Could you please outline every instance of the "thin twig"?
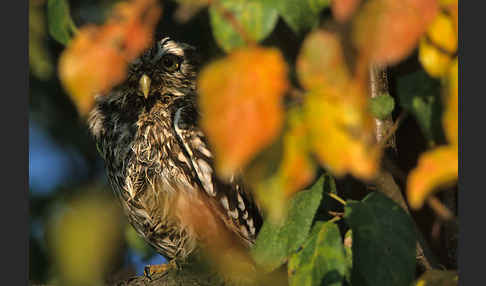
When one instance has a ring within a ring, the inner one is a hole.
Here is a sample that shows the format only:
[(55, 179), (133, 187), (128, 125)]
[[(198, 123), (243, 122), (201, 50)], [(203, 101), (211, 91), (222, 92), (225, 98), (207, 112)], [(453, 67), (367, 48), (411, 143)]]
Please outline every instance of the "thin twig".
[(443, 204), (435, 197), (432, 196), (427, 199), (427, 203), (428, 205), (438, 216), (440, 218), (444, 221), (455, 221), (456, 219), (453, 213)]
[(346, 205), (346, 201), (341, 198), (337, 195), (333, 193), (326, 193), (327, 195), (341, 203), (342, 205)]

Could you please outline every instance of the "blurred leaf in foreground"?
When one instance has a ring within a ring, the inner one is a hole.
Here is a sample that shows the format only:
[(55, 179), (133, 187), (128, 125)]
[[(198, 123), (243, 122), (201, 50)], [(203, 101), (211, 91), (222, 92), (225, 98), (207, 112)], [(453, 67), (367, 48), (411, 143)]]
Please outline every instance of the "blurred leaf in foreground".
[[(227, 52), (235, 48), (245, 46), (245, 40), (250, 40), (258, 42), (262, 40), (272, 32), (277, 22), (278, 16), (277, 12), (272, 6), (267, 4), (266, 1), (250, 0), (220, 0), (216, 3), (213, 3), (209, 9), (212, 31), (216, 41), (220, 47)], [(241, 29), (237, 30), (236, 25)], [(245, 39), (244, 36), (250, 37)]]
[(457, 51), (457, 32), (454, 27), (453, 18), (445, 13), (441, 11), (436, 17), (427, 30), (426, 35), (420, 40), (419, 55), (419, 59), (425, 70), (433, 77), (441, 77), (447, 73)]
[(455, 271), (448, 271), (438, 270), (432, 269), (434, 270), (429, 270), (420, 276), (420, 278), (415, 282), (414, 286), (454, 286), (458, 285), (458, 273)]
[(70, 43), (68, 47), (61, 56), (59, 62), (59, 76), (65, 88), (76, 105), (80, 113), (84, 115), (91, 109), (95, 94), (107, 92), (115, 85), (123, 81), (126, 75), (127, 64), (134, 59), (152, 43), (152, 34), (159, 17), (161, 11), (158, 5), (158, 1), (152, 0), (136, 0), (128, 2), (120, 2), (114, 7), (113, 14), (103, 26), (88, 25), (80, 29), (76, 36)]
[(324, 179), (323, 176), (310, 189), (299, 192), (291, 199), (286, 217), (282, 221), (276, 222), (267, 219), (264, 223), (258, 235), (255, 246), (252, 250), (252, 255), (257, 263), (261, 266), (264, 271), (269, 272), (274, 270), (283, 264), (288, 255), (297, 250), (304, 242), (309, 232), (315, 214), (322, 198)]
[(283, 113), (281, 99), (288, 85), (287, 78), (287, 67), (281, 54), (278, 50), (269, 48), (252, 47), (235, 51), (224, 58), (210, 64), (201, 71), (198, 81), (200, 96), (199, 101), (202, 114), (201, 123), (215, 152), (216, 166), (218, 173), (224, 177), (229, 177), (249, 162), (255, 154), (271, 144), (280, 133), (283, 122)]
[(79, 198), (73, 201), (52, 220), (49, 229), (49, 237), (50, 247), (61, 279), (65, 285), (101, 285), (105, 274), (111, 269), (114, 258), (121, 244), (122, 232), (121, 219), (119, 209), (115, 203), (98, 194)]
[(360, 5), (361, 1), (362, 0), (339, 0), (337, 1), (331, 1), (331, 5), (333, 14), (335, 19), (340, 22), (344, 22), (348, 20), (354, 13), (356, 9)]
[(391, 285), (406, 286), (412, 283), (415, 271), (415, 249), (416, 241), (413, 221), (401, 207), (381, 193), (373, 192), (364, 198), (361, 202), (349, 201), (345, 207), (345, 219), (352, 231), (352, 252), (353, 258), (352, 285), (362, 285), (387, 286)]
[(48, 0), (47, 10), (48, 14), (48, 19), (49, 31), (52, 37), (63, 45), (67, 45), (71, 38), (73, 33), (77, 30), (73, 21), (70, 14), (69, 4), (67, 0)]
[(383, 94), (376, 97), (369, 99), (371, 100), (370, 105), (370, 110), (373, 116), (379, 119), (384, 119), (388, 116), (390, 116), (394, 108), (395, 104), (395, 102), (393, 98), (387, 93), (388, 94)]
[(311, 33), (305, 40), (297, 61), (297, 72), (300, 82), (309, 91), (304, 104), (305, 120), (309, 133), (311, 150), (316, 154), (321, 163), (339, 177), (349, 172), (360, 179), (372, 179), (379, 165), (380, 152), (373, 142), (374, 122), (372, 117), (368, 110), (368, 97), (363, 84), (352, 78), (345, 61), (340, 42), (336, 34), (322, 30)]
[(52, 75), (53, 69), (52, 60), (46, 46), (46, 38), (45, 15), (43, 10), (44, 6), (36, 1), (30, 0), (29, 3), (29, 69), (36, 77), (43, 80), (47, 79)]
[(432, 22), (439, 8), (436, 0), (405, 0), (401, 1), (389, 0), (371, 0), (366, 2), (353, 23), (353, 39), (361, 54), (373, 63), (381, 65), (388, 64), (395, 64), (410, 54), (415, 48), (419, 39), (425, 32), (430, 22)]
[(290, 256), (288, 265), (289, 281), (291, 286), (299, 286), (342, 285), (346, 267), (346, 261), (345, 252), (339, 229), (335, 223), (331, 222), (317, 222), (314, 226), (308, 238), (304, 244), (302, 250)]
[(261, 0), (261, 2), (266, 2), (271, 4), (278, 9), (279, 13), (285, 21), (295, 33), (297, 33), (314, 28), (318, 25), (319, 21), (320, 12), (325, 8), (329, 6), (329, 0)]

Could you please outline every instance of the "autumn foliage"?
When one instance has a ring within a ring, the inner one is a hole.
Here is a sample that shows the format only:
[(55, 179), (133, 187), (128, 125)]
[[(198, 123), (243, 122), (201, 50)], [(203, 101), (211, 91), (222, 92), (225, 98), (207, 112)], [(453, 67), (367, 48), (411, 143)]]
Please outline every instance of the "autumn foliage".
[[(443, 132), (446, 141), (435, 140), (419, 158), (416, 167), (406, 174), (405, 196), (411, 209), (420, 209), (439, 189), (453, 191), (458, 175), (458, 118), (457, 1), (418, 0), (276, 1), (182, 1), (185, 10), (195, 4), (198, 9), (208, 9), (214, 40), (225, 53), (202, 67), (197, 83), (202, 127), (214, 152), (218, 175), (226, 179), (235, 173), (241, 174), (253, 188), (255, 195), (268, 217), (252, 254), (268, 273), (288, 261), (290, 285), (319, 285), (323, 281), (334, 281), (336, 285), (410, 285), (415, 279), (415, 230), (411, 218), (391, 200), (373, 192), (360, 202), (341, 197), (334, 180), (352, 176), (365, 185), (373, 183), (381, 174), (387, 143), (377, 140), (377, 119), (395, 121), (385, 140), (391, 138), (400, 127), (397, 112), (377, 103), (376, 108), (384, 111), (380, 118), (370, 110), (369, 67), (393, 67), (415, 55), (423, 68), (423, 77), (440, 83), (439, 101), (442, 105), (441, 125), (437, 132)], [(70, 40), (59, 61), (59, 77), (67, 92), (83, 116), (92, 107), (94, 95), (105, 93), (125, 78), (127, 64), (143, 52), (153, 41), (153, 32), (161, 14), (161, 3), (154, 0), (134, 0), (117, 3), (103, 25), (85, 24)], [(305, 34), (294, 63), (283, 55), (278, 46), (269, 46), (261, 43), (274, 29), (279, 16), (294, 32)], [(408, 93), (411, 104), (401, 96), (391, 95), (393, 104), (400, 96), (399, 107), (416, 117), (423, 130), (429, 130), (421, 122), (426, 114)], [(317, 215), (319, 203), (332, 197), (339, 201), (339, 211), (327, 209), (325, 215), (340, 213), (327, 220)], [(388, 270), (385, 257), (372, 266), (373, 250), (398, 262)], [(336, 225), (344, 222), (352, 237), (352, 247), (343, 244), (344, 235)], [(389, 253), (369, 237), (385, 241)], [(333, 271), (337, 274), (335, 281), (324, 275)], [(330, 9), (330, 16), (322, 16), (325, 9)], [(345, 24), (348, 30), (334, 27)], [(366, 236), (369, 229), (373, 229), (372, 236)], [(299, 245), (294, 245), (292, 239), (299, 241)]]

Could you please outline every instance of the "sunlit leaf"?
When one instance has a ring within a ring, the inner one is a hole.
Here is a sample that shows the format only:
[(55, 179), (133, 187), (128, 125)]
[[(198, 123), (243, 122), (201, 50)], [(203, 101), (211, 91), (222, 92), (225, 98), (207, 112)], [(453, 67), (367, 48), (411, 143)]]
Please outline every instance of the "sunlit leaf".
[(429, 75), (433, 76), (438, 78), (444, 75), (448, 70), (451, 64), (452, 60), (449, 54), (445, 53), (441, 50), (428, 41), (425, 37), (421, 39), (419, 47), (419, 59), (422, 65)]
[(340, 87), (348, 83), (350, 79), (350, 73), (345, 63), (343, 54), (342, 47), (336, 35), (330, 32), (322, 30), (317, 30), (306, 37), (297, 60), (297, 73), (300, 83), (307, 89), (311, 89), (318, 88), (323, 85), (334, 86)]
[(423, 274), (420, 277), (415, 283), (414, 286), (454, 286), (458, 285), (458, 273), (455, 271), (448, 270), (450, 271), (438, 270), (433, 269), (427, 271)]
[(458, 144), (458, 62), (457, 57), (448, 72), (447, 91), (445, 98), (445, 104), (446, 106), (443, 118), (443, 125), (445, 132), (447, 138), (450, 144), (457, 146)]
[(298, 33), (303, 31), (309, 29), (316, 27), (319, 22), (319, 13), (330, 4), (328, 0), (261, 0), (261, 2), (267, 2), (271, 4), (278, 9), (279, 13), (287, 24), (291, 27), (294, 32)]
[(309, 93), (305, 103), (306, 121), (310, 130), (310, 140), (312, 149), (321, 163), (335, 175), (340, 176), (350, 173), (358, 178), (365, 179), (371, 179), (375, 174), (379, 165), (380, 151), (373, 142), (373, 120), (366, 110), (366, 98), (358, 93), (364, 92), (354, 85), (350, 85), (338, 90), (332, 88), (324, 88)]
[(439, 187), (445, 186), (449, 186), (457, 180), (458, 172), (458, 154), (457, 147), (453, 146), (445, 146), (443, 147), (439, 147), (425, 153), (420, 156), (417, 167), (410, 172), (407, 184), (407, 192), (409, 204), (413, 208), (420, 208), (423, 204), (424, 200), (434, 191), (437, 191)]
[(98, 196), (88, 196), (75, 200), (69, 204), (67, 208), (55, 217), (51, 223), (49, 234), (49, 241), (54, 260), (64, 285), (101, 285), (105, 274), (111, 269), (115, 256), (121, 245), (122, 230), (119, 210), (114, 202), (107, 200), (98, 194)]
[(352, 230), (352, 252), (353, 258), (352, 285), (372, 285), (376, 286), (403, 285), (410, 285), (413, 281), (415, 270), (415, 248), (416, 242), (413, 222), (404, 210), (392, 200), (377, 192), (373, 192), (360, 202), (350, 200), (345, 207), (345, 218)]
[(435, 80), (430, 77), (422, 70), (399, 78), (398, 79), (397, 83), (399, 104), (406, 110), (413, 114), (427, 139), (431, 141), (436, 141), (442, 137), (441, 128), (442, 105), (440, 99), (441, 86), (439, 81)]
[(401, 1), (389, 0), (372, 0), (366, 2), (354, 22), (353, 27), (353, 39), (360, 52), (376, 64), (394, 64), (406, 57), (413, 51), (417, 44), (419, 39), (425, 32), (429, 23), (433, 21), (438, 11), (438, 5), (436, 0), (405, 0)]
[(121, 2), (116, 5), (111, 16), (103, 26), (88, 25), (80, 29), (76, 36), (61, 56), (59, 62), (59, 76), (65, 88), (78, 108), (80, 114), (86, 114), (90, 109), (94, 101), (94, 94), (107, 92), (115, 85), (123, 81), (126, 75), (127, 64), (139, 55), (145, 49), (152, 43), (152, 34), (161, 11), (156, 0), (137, 0), (130, 2)]
[(373, 116), (379, 119), (384, 119), (388, 116), (390, 116), (394, 108), (395, 104), (393, 97), (392, 97), (388, 94), (384, 94), (373, 98), (371, 98), (370, 105), (370, 110)]
[(235, 51), (223, 59), (213, 62), (202, 70), (200, 74), (198, 84), (200, 95), (200, 107), (202, 112), (201, 125), (206, 132), (209, 141), (215, 152), (217, 170), (223, 176), (230, 176), (249, 162), (255, 154), (272, 143), (279, 134), (283, 121), (283, 112), (281, 104), (281, 98), (288, 85), (287, 80), (287, 67), (282, 56), (278, 50), (258, 47), (254, 47)]
[(344, 22), (348, 20), (352, 15), (360, 4), (361, 0), (339, 0), (335, 1), (331, 1), (331, 7), (333, 12), (334, 18), (340, 22)]
[(287, 256), (298, 249), (304, 242), (310, 230), (312, 221), (320, 203), (322, 196), (324, 177), (318, 180), (309, 190), (300, 191), (291, 199), (287, 215), (284, 220), (276, 223), (267, 219), (264, 223), (258, 235), (255, 246), (252, 250), (252, 255), (257, 263), (261, 266), (264, 271), (270, 272), (283, 264)]
[(74, 23), (70, 15), (69, 5), (67, 0), (49, 0), (47, 5), (48, 19), (49, 31), (51, 36), (59, 42), (65, 45), (67, 45), (71, 38), (71, 34), (76, 30)]
[[(247, 1), (243, 0), (221, 0), (217, 2), (222, 5), (212, 5), (209, 10), (210, 14), (210, 20), (214, 37), (219, 46), (227, 52), (237, 47), (245, 46), (245, 40), (249, 40), (258, 42), (262, 40), (271, 33), (277, 23), (278, 15), (276, 9), (264, 2), (266, 1), (251, 0)], [(243, 32), (250, 39), (244, 39)]]
[(344, 274), (346, 266), (346, 262), (345, 253), (339, 230), (336, 224), (329, 222), (324, 223), (320, 222), (315, 224), (308, 238), (300, 251), (290, 256), (288, 265), (289, 277), (289, 284), (292, 286), (301, 286), (342, 285), (344, 278)]

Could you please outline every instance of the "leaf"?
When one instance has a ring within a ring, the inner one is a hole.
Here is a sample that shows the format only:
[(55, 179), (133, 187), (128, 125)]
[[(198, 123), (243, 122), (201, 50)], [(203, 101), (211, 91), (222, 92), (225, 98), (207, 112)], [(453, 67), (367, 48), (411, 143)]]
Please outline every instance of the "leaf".
[(354, 42), (361, 54), (368, 58), (371, 62), (379, 65), (394, 64), (406, 57), (413, 51), (417, 44), (419, 39), (426, 31), (428, 24), (432, 22), (439, 9), (438, 5), (436, 0), (405, 0), (401, 1), (389, 0), (373, 0), (365, 2), (363, 6), (353, 22), (353, 28), (352, 37)]
[(284, 214), (284, 210), (288, 202), (289, 197), (297, 191), (305, 187), (315, 179), (317, 167), (315, 162), (311, 157), (307, 133), (307, 129), (305, 125), (303, 112), (300, 107), (290, 108), (287, 114), (287, 121), (282, 136), (270, 147), (261, 152), (256, 156), (245, 170), (246, 180), (252, 187), (259, 203), (264, 210), (269, 218), (274, 221), (280, 220)]
[(351, 173), (355, 177), (363, 179), (371, 179), (375, 174), (379, 166), (380, 150), (373, 142), (373, 120), (367, 111), (366, 104), (367, 100), (359, 87), (348, 85), (339, 90), (332, 87), (328, 87), (308, 93), (304, 107), (310, 135), (311, 148), (316, 155), (320, 163), (337, 176), (343, 176), (347, 173)]
[(399, 78), (397, 83), (399, 104), (406, 110), (413, 114), (427, 139), (431, 141), (437, 141), (443, 137), (441, 130), (441, 121), (442, 106), (440, 100), (440, 95), (441, 87), (439, 82), (429, 77), (424, 71), (421, 70)]
[(410, 173), (407, 182), (407, 195), (410, 206), (415, 209), (422, 207), (424, 200), (440, 187), (452, 185), (457, 179), (458, 173), (458, 155), (457, 146), (442, 146), (422, 154), (419, 159), (417, 166)]
[(106, 93), (115, 85), (121, 83), (125, 78), (128, 63), (134, 59), (152, 43), (152, 34), (159, 17), (161, 11), (157, 0), (137, 0), (129, 2), (120, 2), (114, 7), (112, 15), (103, 26), (88, 25), (81, 28), (66, 50), (62, 54), (59, 61), (59, 76), (64, 87), (76, 105), (80, 114), (85, 115), (91, 108), (94, 101), (94, 95)]
[(340, 0), (338, 1), (332, 1), (331, 4), (332, 11), (335, 19), (339, 22), (346, 22), (353, 14), (358, 7), (361, 1), (362, 0)]
[(246, 43), (243, 35), (241, 35), (242, 31), (235, 29), (235, 25), (239, 25), (245, 34), (253, 41), (259, 42), (269, 35), (273, 30), (277, 22), (278, 16), (276, 9), (267, 4), (263, 1), (253, 0), (246, 1), (242, 0), (220, 0), (221, 6), (215, 4), (211, 6), (209, 10), (210, 16), (210, 21), (214, 37), (219, 46), (224, 50), (228, 52), (237, 47), (244, 46)]
[(345, 278), (349, 285), (350, 283), (351, 285), (351, 277), (353, 266), (352, 245), (352, 230), (348, 230), (345, 234), (345, 235), (343, 243), (345, 251), (346, 257), (346, 267)]
[[(278, 9), (279, 13), (287, 24), (288, 24), (295, 33), (314, 28), (318, 25), (319, 21), (319, 15), (322, 10), (330, 5), (329, 0), (270, 0), (268, 2)], [(260, 1), (265, 2), (265, 0)]]
[(451, 66), (448, 73), (446, 94), (445, 99), (446, 106), (442, 121), (444, 130), (449, 143), (453, 145), (458, 146), (458, 62), (457, 57)]
[(308, 35), (304, 41), (297, 60), (297, 74), (300, 82), (306, 89), (310, 90), (324, 86), (341, 86), (349, 83), (351, 76), (346, 64), (342, 53), (343, 49), (337, 36), (331, 32), (323, 30), (317, 30)]
[(455, 271), (448, 271), (436, 270), (432, 269), (434, 270), (429, 270), (423, 274), (421, 276), (415, 283), (414, 286), (454, 286), (458, 285), (458, 273)]
[(31, 1), (29, 1), (29, 69), (31, 73), (41, 80), (48, 80), (52, 74), (54, 69), (53, 66), (51, 56), (47, 48), (46, 41), (47, 40), (45, 22), (44, 5)]
[(69, 5), (67, 0), (49, 0), (47, 7), (48, 23), (50, 35), (56, 40), (62, 44), (67, 45), (71, 38), (71, 33), (76, 30), (74, 23), (70, 15)]
[(288, 269), (289, 273), (289, 286), (297, 286), (342, 285), (346, 266), (346, 261), (345, 252), (338, 227), (334, 222), (317, 222), (314, 226), (302, 249), (298, 252), (291, 255), (289, 259)]
[(51, 253), (62, 279), (61, 285), (102, 285), (103, 279), (116, 260), (116, 255), (122, 245), (122, 234), (121, 215), (115, 201), (111, 201), (97, 193), (96, 195), (86, 195), (69, 202), (67, 206), (52, 218), (48, 229), (48, 240)]
[(287, 78), (287, 67), (281, 54), (278, 50), (258, 47), (236, 50), (223, 59), (211, 63), (202, 70), (198, 79), (198, 84), (200, 96), (199, 103), (202, 112), (201, 125), (206, 132), (209, 142), (214, 147), (216, 168), (219, 174), (224, 177), (229, 177), (240, 168), (244, 167), (259, 151), (268, 146), (276, 139), (281, 130), (283, 122), (283, 112), (281, 104), (281, 99), (288, 85)]
[(287, 215), (283, 221), (276, 223), (266, 219), (258, 235), (255, 246), (251, 251), (256, 263), (260, 265), (264, 271), (270, 272), (282, 265), (289, 254), (297, 250), (304, 242), (309, 232), (315, 214), (322, 198), (324, 178), (320, 178), (310, 189), (299, 192), (291, 199)]
[(388, 94), (384, 94), (370, 99), (370, 110), (373, 116), (379, 119), (384, 119), (389, 116), (390, 116), (394, 108), (395, 104), (395, 102), (393, 98)]
[(373, 192), (364, 198), (361, 202), (349, 201), (345, 207), (345, 219), (352, 231), (352, 250), (353, 260), (352, 285), (371, 285), (376, 286), (385, 285), (408, 286), (413, 281), (415, 270), (415, 248), (416, 242), (413, 222), (401, 207), (380, 193)]

